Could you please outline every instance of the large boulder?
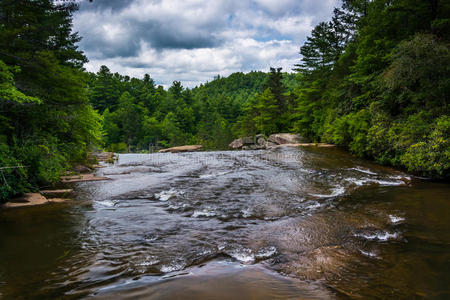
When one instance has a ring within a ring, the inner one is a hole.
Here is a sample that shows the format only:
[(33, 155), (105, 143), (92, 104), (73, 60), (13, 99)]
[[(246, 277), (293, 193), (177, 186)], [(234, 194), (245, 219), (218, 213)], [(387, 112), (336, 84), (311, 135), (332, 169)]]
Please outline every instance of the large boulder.
[(255, 144), (259, 146), (259, 148), (265, 148), (266, 146), (267, 141), (265, 136), (263, 134), (260, 134), (256, 135), (254, 139), (255, 143)]
[(261, 134), (251, 137), (244, 137), (235, 140), (228, 146), (234, 149), (250, 150), (263, 149), (267, 149), (271, 148), (275, 146), (286, 144), (297, 144), (304, 141), (304, 140), (301, 136), (297, 134), (283, 133), (271, 134), (268, 138), (265, 135)]
[(244, 137), (235, 140), (229, 144), (229, 148), (230, 147), (234, 149), (239, 149), (245, 146), (246, 146), (254, 144), (254, 138), (252, 137)]
[(294, 144), (299, 143), (304, 141), (304, 140), (301, 136), (297, 134), (285, 133), (276, 133), (278, 134), (273, 134), (269, 136), (268, 141), (269, 142), (279, 145), (284, 144)]

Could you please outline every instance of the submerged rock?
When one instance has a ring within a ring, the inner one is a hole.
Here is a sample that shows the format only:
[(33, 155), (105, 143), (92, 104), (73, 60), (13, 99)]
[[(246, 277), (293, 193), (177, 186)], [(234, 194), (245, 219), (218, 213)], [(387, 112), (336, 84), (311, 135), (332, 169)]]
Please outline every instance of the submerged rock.
[(186, 145), (184, 146), (180, 146), (163, 149), (159, 150), (158, 152), (162, 153), (171, 152), (171, 153), (184, 152), (198, 151), (199, 150), (202, 148), (202, 145)]

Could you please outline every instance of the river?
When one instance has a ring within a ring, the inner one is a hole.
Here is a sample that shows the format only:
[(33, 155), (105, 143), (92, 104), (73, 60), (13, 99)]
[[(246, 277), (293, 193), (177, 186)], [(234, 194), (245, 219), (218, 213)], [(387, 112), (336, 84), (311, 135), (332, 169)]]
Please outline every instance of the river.
[(322, 299), (377, 299), (450, 298), (450, 264), (450, 185), (411, 178), (406, 174), (356, 158), (336, 148), (286, 148), (272, 150), (145, 154), (122, 154), (115, 164), (98, 170), (97, 174), (109, 176), (112, 180), (76, 184), (74, 199), (64, 203), (0, 211), (0, 297), (4, 299), (80, 299)]

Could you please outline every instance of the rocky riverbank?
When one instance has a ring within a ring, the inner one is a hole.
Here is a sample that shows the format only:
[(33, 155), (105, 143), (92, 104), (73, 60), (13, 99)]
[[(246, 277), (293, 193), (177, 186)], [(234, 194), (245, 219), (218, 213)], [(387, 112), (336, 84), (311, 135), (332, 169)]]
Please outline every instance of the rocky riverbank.
[(10, 200), (3, 205), (4, 208), (14, 208), (32, 206), (48, 204), (53, 203), (60, 203), (71, 199), (69, 197), (73, 190), (71, 189), (62, 189), (60, 190), (44, 190), (37, 193), (26, 193), (23, 195)]
[(248, 150), (269, 149), (280, 147), (306, 147), (310, 146), (323, 147), (333, 147), (336, 145), (321, 143), (308, 143), (306, 139), (301, 136), (297, 134), (285, 133), (276, 133), (278, 134), (273, 134), (267, 137), (265, 135), (261, 134), (251, 137), (245, 137), (234, 140), (229, 146), (234, 149)]
[[(64, 184), (91, 181), (95, 181), (110, 180), (110, 177), (98, 176), (94, 174), (96, 169), (105, 167), (105, 165), (98, 164), (98, 162), (114, 163), (115, 154), (111, 152), (96, 152), (90, 154), (89, 160), (96, 163), (87, 165), (85, 164), (75, 165), (70, 171), (66, 171), (64, 176), (60, 176), (60, 183)], [(72, 193), (72, 189), (49, 189), (45, 190), (41, 190), (36, 193), (26, 193), (21, 196), (12, 199), (1, 206), (4, 208), (12, 208), (25, 207), (48, 204), (51, 203), (60, 203), (69, 200)]]

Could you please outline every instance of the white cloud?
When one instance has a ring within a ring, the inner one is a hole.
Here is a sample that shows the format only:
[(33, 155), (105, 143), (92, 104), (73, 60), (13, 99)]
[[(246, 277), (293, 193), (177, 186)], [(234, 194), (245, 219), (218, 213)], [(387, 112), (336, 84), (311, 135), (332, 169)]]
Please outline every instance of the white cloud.
[(234, 72), (257, 70), (267, 71), (270, 66), (281, 67), (288, 72), (299, 59), (298, 49), (316, 23), (330, 18), (333, 7), (339, 0), (325, 0), (321, 1), (309, 0), (217, 0), (213, 1), (191, 0), (156, 0), (152, 1), (138, 0), (132, 1), (127, 5), (119, 1), (104, 1), (98, 0), (91, 4), (83, 3), (74, 20), (75, 29), (84, 37), (80, 45), (90, 60), (86, 67), (90, 71), (96, 72), (103, 63), (113, 71), (136, 77), (141, 77), (148, 72), (156, 82), (168, 86), (175, 80), (181, 80), (185, 86), (193, 86), (211, 79), (216, 75), (226, 76)]

